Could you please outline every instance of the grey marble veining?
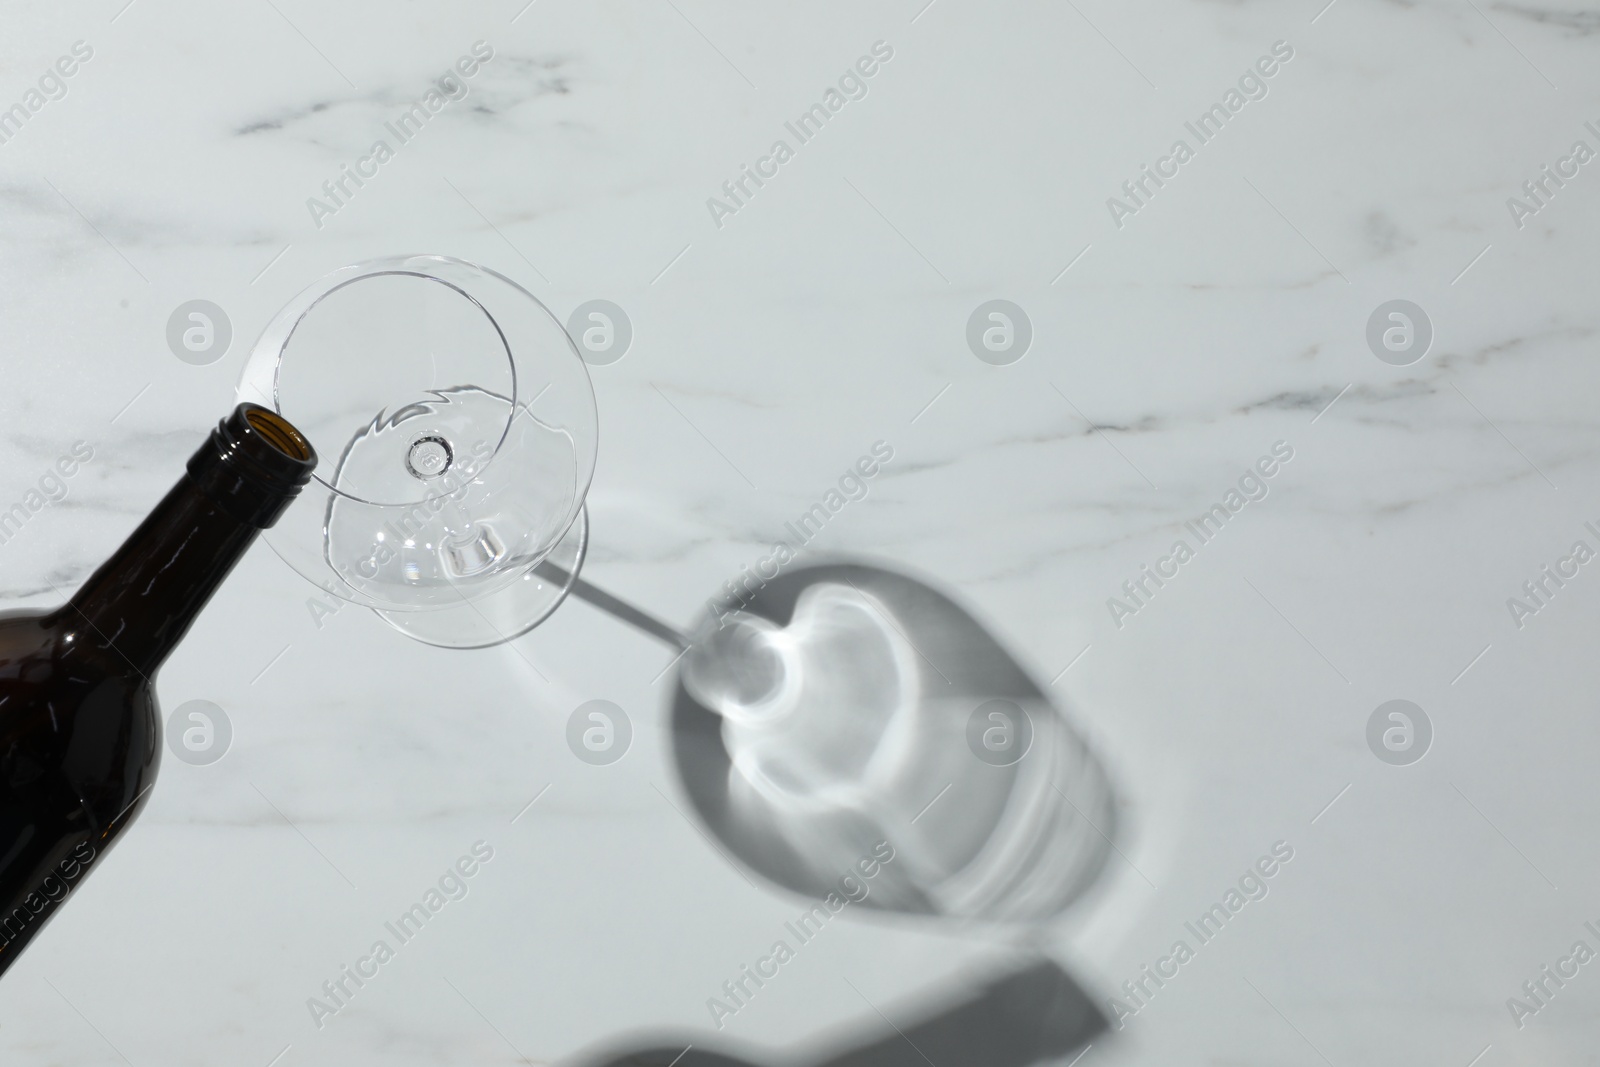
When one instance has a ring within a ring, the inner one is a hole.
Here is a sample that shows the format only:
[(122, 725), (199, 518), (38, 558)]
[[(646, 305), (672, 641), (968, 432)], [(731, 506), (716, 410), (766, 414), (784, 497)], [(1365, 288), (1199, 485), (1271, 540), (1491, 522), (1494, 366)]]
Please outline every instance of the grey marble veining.
[[(169, 759), (142, 821), (0, 987), (0, 1044), (9, 1063), (552, 1064), (645, 1029), (782, 1049), (898, 1009), (933, 983), (1014, 960), (1016, 940), (1047, 948), (1101, 1003), (1134, 1008), (1080, 1063), (1561, 1063), (1589, 1048), (1600, 983), (1587, 965), (1519, 1027), (1507, 1000), (1600, 922), (1593, 619), (1600, 583), (1587, 565), (1519, 627), (1506, 602), (1600, 521), (1595, 421), (1600, 159), (1583, 165), (1519, 228), (1506, 202), (1581, 139), (1600, 151), (1599, 22), (1583, 4), (1433, 2), (824, 4), (783, 11), (712, 2), (448, 5), (109, 3), (9, 12), (0, 55), (0, 113), (79, 39), (95, 53), (0, 149), (3, 511), (78, 439), (96, 450), (66, 491), (0, 546), (6, 603), (50, 604), (119, 543), (229, 404), (248, 346), (276, 310), (323, 272), (378, 255), (438, 251), (506, 272), (562, 317), (592, 297), (624, 306), (636, 333), (623, 360), (591, 370), (602, 424), (586, 578), (683, 627), (877, 440), (896, 456), (804, 552), (863, 555), (941, 581), (1083, 722), (1127, 801), (1127, 828), (1102, 884), (1058, 925), (1024, 933), (907, 922), (842, 921), (718, 1033), (705, 1002), (805, 902), (742, 876), (688, 820), (665, 731), (671, 651), (574, 601), (513, 647), (454, 653), (411, 643), (360, 608), (318, 612), (315, 590), (262, 545), (243, 564), (159, 680), (164, 707), (209, 699), (232, 717), (233, 749), (206, 768)], [(478, 840), (496, 850), (470, 889), (320, 1026), (306, 1004)], [(1295, 58), (1119, 228), (1106, 205), (1280, 39)], [(495, 56), (320, 227), (307, 203), (479, 39)], [(719, 228), (707, 204), (879, 39), (895, 56)], [(1252, 501), (1128, 617), (1107, 606), (1279, 440), (1296, 453)], [(1295, 858), (1160, 990), (1136, 1003), (1124, 989), (1279, 840)], [(625, 707), (635, 739), (620, 763), (593, 768), (567, 750), (566, 717), (593, 697)], [(167, 316), (194, 297), (223, 306), (235, 339), (218, 363), (190, 367), (167, 350)], [(1022, 305), (1035, 335), (1020, 362), (991, 367), (967, 348), (967, 316), (993, 297)], [(1435, 335), (1422, 361), (1393, 367), (1367, 348), (1367, 316), (1397, 297), (1423, 306)], [(1396, 697), (1426, 709), (1434, 747), (1412, 766), (1385, 765), (1367, 747), (1368, 716)]]

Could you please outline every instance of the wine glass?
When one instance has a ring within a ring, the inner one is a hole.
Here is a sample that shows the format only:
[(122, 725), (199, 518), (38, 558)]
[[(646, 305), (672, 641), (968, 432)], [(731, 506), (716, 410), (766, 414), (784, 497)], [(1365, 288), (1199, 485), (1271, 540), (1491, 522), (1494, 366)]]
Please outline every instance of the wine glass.
[(323, 458), (310, 485), (265, 539), (292, 568), (335, 597), (371, 608), (402, 633), (429, 644), (466, 649), (496, 644), (526, 632), (549, 615), (567, 594), (583, 562), (587, 533), (584, 504), (596, 457), (597, 414), (587, 369), (561, 324), (534, 296), (502, 274), (456, 258), (423, 254), (375, 260), (338, 269), (306, 288), (271, 320), (253, 349), (240, 380), (239, 397), (273, 409), (295, 423)]

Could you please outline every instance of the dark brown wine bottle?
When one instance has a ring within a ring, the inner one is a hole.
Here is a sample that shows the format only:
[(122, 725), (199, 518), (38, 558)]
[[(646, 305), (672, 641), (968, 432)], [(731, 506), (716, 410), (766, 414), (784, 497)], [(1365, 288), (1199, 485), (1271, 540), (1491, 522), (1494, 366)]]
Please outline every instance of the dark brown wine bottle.
[(187, 464), (186, 473), (109, 560), (94, 572), (67, 604), (53, 611), (0, 613), (0, 974), (4, 973), (136, 816), (146, 800), (158, 769), (161, 729), (152, 680), (209, 599), (260, 532), (272, 525), (311, 475), (317, 456), (299, 431), (268, 409), (244, 403), (221, 422)]

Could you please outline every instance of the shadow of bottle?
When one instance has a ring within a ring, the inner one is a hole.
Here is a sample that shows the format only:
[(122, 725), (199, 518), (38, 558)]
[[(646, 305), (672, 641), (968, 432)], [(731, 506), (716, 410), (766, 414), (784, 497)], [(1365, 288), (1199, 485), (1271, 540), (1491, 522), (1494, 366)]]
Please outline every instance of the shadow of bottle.
[(582, 1067), (925, 1067), (930, 1062), (941, 1066), (1026, 1067), (1063, 1060), (1105, 1032), (1108, 1021), (1073, 978), (1052, 962), (1041, 961), (993, 982), (964, 997), (919, 998), (924, 1006), (895, 1009), (895, 1017), (921, 1017), (909, 1026), (884, 1025), (879, 1021), (811, 1039), (801, 1052), (782, 1054), (725, 1045), (717, 1051), (718, 1039), (687, 1035), (676, 1040), (651, 1039), (648, 1047), (579, 1058)]

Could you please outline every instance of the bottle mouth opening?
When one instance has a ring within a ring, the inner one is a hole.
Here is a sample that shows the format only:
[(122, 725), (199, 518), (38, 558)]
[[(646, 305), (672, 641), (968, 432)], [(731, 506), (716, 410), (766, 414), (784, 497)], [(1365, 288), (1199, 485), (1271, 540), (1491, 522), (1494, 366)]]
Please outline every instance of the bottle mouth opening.
[(220, 422), (190, 460), (186, 470), (199, 487), (238, 518), (263, 529), (271, 526), (311, 477), (318, 461), (315, 450), (299, 430), (276, 412), (256, 404), (241, 403)]
[(264, 441), (291, 458), (303, 462), (314, 460), (315, 454), (309, 443), (297, 429), (279, 414), (262, 407), (250, 405), (243, 408), (245, 422), (258, 433)]
[(266, 407), (246, 402), (238, 405), (230, 415), (222, 420), (211, 438), (211, 447), (221, 462), (237, 470), (239, 474), (273, 488), (297, 490), (309, 480), (318, 460), (317, 453), (305, 436), (282, 415)]

